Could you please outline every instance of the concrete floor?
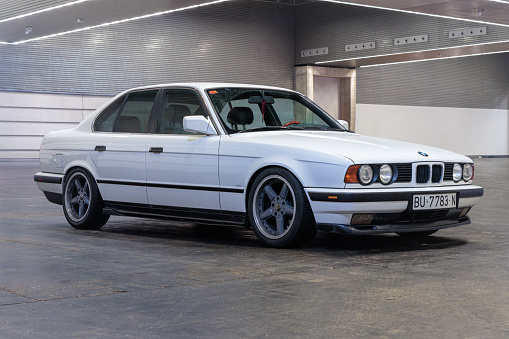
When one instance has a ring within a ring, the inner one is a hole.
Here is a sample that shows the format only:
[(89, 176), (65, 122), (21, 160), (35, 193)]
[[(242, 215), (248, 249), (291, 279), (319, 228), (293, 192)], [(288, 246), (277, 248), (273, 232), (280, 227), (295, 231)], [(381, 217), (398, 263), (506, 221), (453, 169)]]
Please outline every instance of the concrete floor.
[(101, 231), (80, 231), (69, 227), (59, 206), (47, 202), (32, 180), (38, 168), (37, 162), (0, 162), (0, 334), (1, 338), (205, 337), (219, 338), (248, 337), (357, 338), (361, 337), (398, 338), (509, 338), (509, 159), (478, 159), (476, 163), (475, 182), (485, 187), (485, 198), (470, 214), (473, 221), (471, 225), (444, 230), (424, 240), (409, 240), (393, 235), (354, 237), (320, 234), (308, 247), (292, 250), (270, 249), (260, 246), (251, 231), (239, 228), (197, 226), (114, 216)]

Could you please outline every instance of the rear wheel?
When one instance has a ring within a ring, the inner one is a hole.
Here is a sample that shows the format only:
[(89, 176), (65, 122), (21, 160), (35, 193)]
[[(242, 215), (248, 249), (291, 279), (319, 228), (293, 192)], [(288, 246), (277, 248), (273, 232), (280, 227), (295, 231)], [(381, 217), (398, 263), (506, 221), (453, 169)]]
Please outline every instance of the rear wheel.
[(65, 180), (63, 194), (63, 208), (65, 217), (71, 226), (78, 229), (98, 229), (104, 225), (109, 219), (109, 215), (102, 215), (103, 203), (96, 183), (92, 176), (86, 170), (77, 168), (70, 171)]
[(303, 245), (314, 237), (316, 233), (316, 227), (314, 217), (306, 195), (301, 184), (289, 171), (279, 168), (270, 168), (261, 172), (255, 180), (249, 194), (248, 207), (248, 215), (252, 228), (259, 239), (265, 244), (272, 247), (295, 247)]

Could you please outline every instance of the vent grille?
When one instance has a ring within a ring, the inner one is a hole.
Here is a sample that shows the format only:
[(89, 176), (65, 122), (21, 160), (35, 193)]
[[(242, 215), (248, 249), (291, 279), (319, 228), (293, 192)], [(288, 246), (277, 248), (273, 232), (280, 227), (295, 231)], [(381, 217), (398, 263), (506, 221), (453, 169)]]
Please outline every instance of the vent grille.
[(416, 182), (419, 183), (425, 183), (429, 182), (430, 176), (430, 166), (426, 165), (419, 165), (418, 167), (417, 165)]
[(432, 181), (433, 183), (437, 183), (441, 182), (442, 176), (442, 166), (440, 165), (433, 165), (432, 168)]
[(453, 181), (453, 169), (454, 163), (445, 163), (444, 166), (444, 176), (443, 180), (446, 181)]
[(401, 222), (412, 222), (421, 221), (440, 220), (446, 218), (450, 210), (431, 210), (427, 211), (406, 212), (402, 213), (399, 220)]
[(412, 164), (396, 164), (394, 165), (397, 169), (398, 174), (396, 179), (395, 182), (411, 182), (412, 178)]

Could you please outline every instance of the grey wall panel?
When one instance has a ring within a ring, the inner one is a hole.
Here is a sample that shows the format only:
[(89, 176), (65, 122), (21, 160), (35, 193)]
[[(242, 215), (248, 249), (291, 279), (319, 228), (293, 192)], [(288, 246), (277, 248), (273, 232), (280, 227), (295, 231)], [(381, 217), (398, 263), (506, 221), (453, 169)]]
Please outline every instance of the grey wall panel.
[(109, 96), (100, 96), (72, 95), (41, 93), (1, 91), (0, 96), (0, 158), (38, 158), (39, 147), (43, 136), (49, 132), (74, 127), (93, 111), (92, 110), (100, 106), (110, 98)]
[(509, 52), (504, 54), (488, 55), (436, 61), (431, 61), (363, 68), (357, 70), (357, 102), (364, 104), (376, 104), (445, 107), (479, 108), (496, 109), (509, 109), (508, 99), (509, 95)]
[[(399, 53), (461, 46), (471, 44), (509, 40), (509, 28), (491, 25), (472, 23), (451, 19), (365, 8), (326, 2), (316, 2), (295, 6), (296, 20), (296, 41), (295, 64), (305, 64), (323, 61), (346, 59)], [(479, 27), (487, 26), (487, 34), (465, 38), (449, 39), (449, 30)], [(406, 37), (428, 33), (428, 42), (394, 46), (394, 38)], [(377, 48), (345, 52), (345, 45), (367, 42), (375, 40)], [(329, 54), (309, 57), (301, 57), (300, 51), (319, 47), (328, 47)]]
[(0, 123), (7, 122), (28, 122), (32, 121), (49, 122), (79, 122), (84, 118), (83, 110), (56, 109), (52, 108), (29, 108), (7, 107), (0, 107)]
[(0, 45), (0, 89), (5, 89), (112, 95), (131, 87), (160, 83), (210, 81), (255, 83), (293, 88), (294, 20), (294, 7), (273, 3), (245, 1), (215, 5), (114, 25), (20, 45)]

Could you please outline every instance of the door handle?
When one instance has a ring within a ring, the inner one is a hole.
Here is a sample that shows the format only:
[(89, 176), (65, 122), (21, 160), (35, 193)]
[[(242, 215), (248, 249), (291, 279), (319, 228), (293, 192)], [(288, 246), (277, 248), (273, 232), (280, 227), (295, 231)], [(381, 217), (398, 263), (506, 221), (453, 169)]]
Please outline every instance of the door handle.
[(95, 151), (102, 152), (106, 151), (106, 146), (100, 145), (99, 145), (95, 147)]
[(164, 152), (163, 151), (163, 147), (151, 147), (149, 150), (149, 152), (156, 153), (156, 154)]

